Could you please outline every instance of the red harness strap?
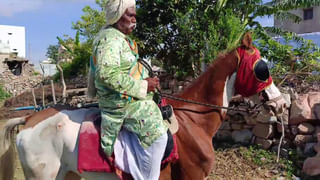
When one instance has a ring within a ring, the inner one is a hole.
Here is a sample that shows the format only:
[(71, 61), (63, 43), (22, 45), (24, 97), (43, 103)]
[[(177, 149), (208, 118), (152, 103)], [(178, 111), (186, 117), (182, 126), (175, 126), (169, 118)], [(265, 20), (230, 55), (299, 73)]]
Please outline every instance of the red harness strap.
[(254, 72), (254, 68), (257, 61), (260, 60), (260, 53), (258, 49), (254, 48), (253, 49), (254, 52), (250, 52), (245, 49), (241, 47), (240, 46), (237, 50), (239, 61), (239, 65), (237, 73), (237, 78), (235, 84), (235, 88), (236, 94), (240, 94), (245, 97), (248, 97), (260, 92), (267, 87), (272, 84), (272, 78), (271, 76), (265, 81), (258, 80)]

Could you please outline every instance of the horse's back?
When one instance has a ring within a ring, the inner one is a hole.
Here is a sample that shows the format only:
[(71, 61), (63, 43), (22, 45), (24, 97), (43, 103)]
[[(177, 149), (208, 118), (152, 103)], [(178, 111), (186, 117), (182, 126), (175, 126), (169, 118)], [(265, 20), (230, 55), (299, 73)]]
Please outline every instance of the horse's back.
[[(60, 164), (59, 160), (63, 151), (63, 140), (62, 136), (59, 132), (58, 125), (63, 122), (63, 118), (61, 119), (61, 114), (57, 113), (51, 117), (48, 117), (44, 119), (36, 119), (31, 117), (29, 125), (27, 120), (26, 126), (17, 136), (16, 144), (20, 159), (25, 175), (27, 179), (55, 179), (59, 170)], [(39, 118), (39, 116), (35, 115)]]
[[(56, 179), (57, 175), (62, 173), (63, 177), (69, 170), (76, 171), (77, 169), (77, 147), (78, 133), (82, 122), (90, 115), (99, 113), (99, 110), (95, 108), (91, 109), (60, 109), (51, 108), (35, 113), (29, 117), (23, 130), (18, 134), (16, 143), (20, 159), (27, 179)], [(63, 171), (59, 171), (61, 165), (70, 168)]]

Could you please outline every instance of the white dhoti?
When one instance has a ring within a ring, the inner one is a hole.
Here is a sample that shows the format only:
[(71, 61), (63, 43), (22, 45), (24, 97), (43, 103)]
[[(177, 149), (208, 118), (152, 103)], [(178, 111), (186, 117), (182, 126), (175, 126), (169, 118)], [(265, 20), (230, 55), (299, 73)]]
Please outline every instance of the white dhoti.
[(141, 146), (137, 135), (124, 129), (122, 129), (119, 134), (114, 146), (115, 162), (116, 166), (125, 172), (131, 174), (135, 180), (158, 180), (160, 175), (161, 161), (163, 157), (165, 150), (168, 138), (166, 132), (161, 136), (149, 147), (145, 149)]

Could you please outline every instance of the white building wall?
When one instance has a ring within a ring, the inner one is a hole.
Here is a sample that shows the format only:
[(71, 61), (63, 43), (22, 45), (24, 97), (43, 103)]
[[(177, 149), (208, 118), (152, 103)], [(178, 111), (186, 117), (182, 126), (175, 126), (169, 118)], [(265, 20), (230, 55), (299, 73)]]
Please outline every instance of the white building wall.
[(0, 25), (0, 53), (17, 53), (19, 58), (20, 57), (25, 58), (26, 56), (26, 48), (25, 31), (25, 27), (20, 26), (16, 26)]
[(275, 18), (274, 21), (274, 26), (278, 28), (285, 29), (283, 30), (294, 32), (299, 34), (316, 32), (320, 32), (320, 6), (316, 6), (314, 7), (313, 8), (313, 17), (312, 19), (304, 20), (304, 9), (298, 9), (290, 11), (292, 13), (302, 18), (302, 21), (299, 23), (295, 23), (291, 20), (286, 19), (286, 20), (280, 19), (282, 20)]
[[(44, 76), (51, 76), (57, 73), (57, 71), (56, 64), (51, 64), (52, 61), (49, 59), (39, 62), (41, 63), (39, 64), (36, 64), (34, 68), (35, 68), (36, 71), (42, 74), (44, 73)], [(40, 65), (41, 64), (43, 68), (43, 72), (42, 70), (40, 66)]]

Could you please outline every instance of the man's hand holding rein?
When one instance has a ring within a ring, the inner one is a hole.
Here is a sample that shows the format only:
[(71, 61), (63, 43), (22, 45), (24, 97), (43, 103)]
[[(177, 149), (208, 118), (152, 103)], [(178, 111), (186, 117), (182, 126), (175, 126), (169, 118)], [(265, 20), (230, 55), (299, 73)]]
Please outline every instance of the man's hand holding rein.
[(155, 78), (148, 78), (144, 79), (148, 82), (148, 85), (147, 92), (151, 92), (152, 90), (152, 92), (156, 91), (157, 87), (159, 90), (160, 86), (159, 79), (158, 77), (153, 77)]

